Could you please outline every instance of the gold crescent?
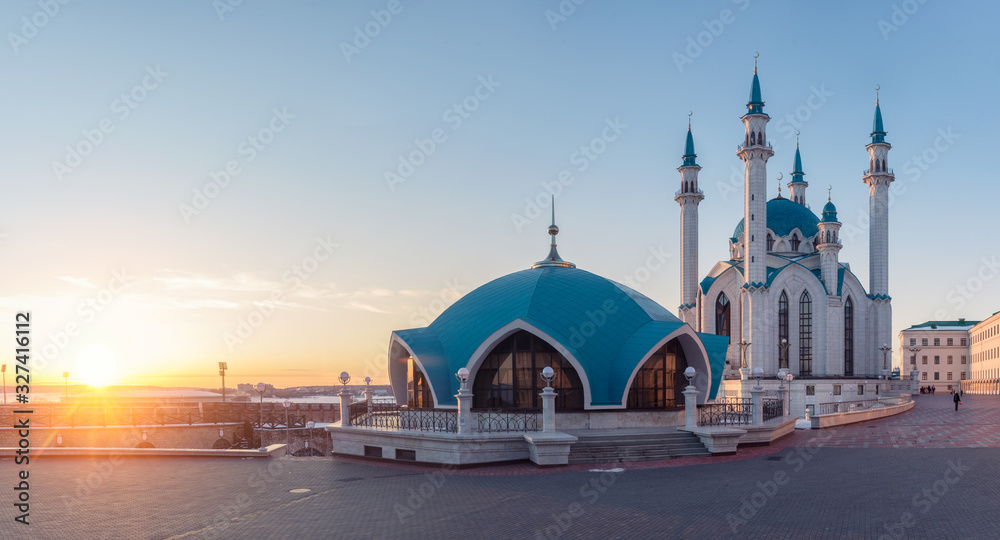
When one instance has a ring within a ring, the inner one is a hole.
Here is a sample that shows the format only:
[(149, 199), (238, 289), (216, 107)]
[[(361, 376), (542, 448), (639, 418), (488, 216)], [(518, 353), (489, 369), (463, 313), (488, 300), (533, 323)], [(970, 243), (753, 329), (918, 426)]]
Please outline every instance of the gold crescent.
[(754, 57), (755, 59), (759, 57), (759, 52), (755, 51), (755, 55)]
[(783, 173), (780, 173), (780, 175), (778, 179), (779, 183), (783, 178)]

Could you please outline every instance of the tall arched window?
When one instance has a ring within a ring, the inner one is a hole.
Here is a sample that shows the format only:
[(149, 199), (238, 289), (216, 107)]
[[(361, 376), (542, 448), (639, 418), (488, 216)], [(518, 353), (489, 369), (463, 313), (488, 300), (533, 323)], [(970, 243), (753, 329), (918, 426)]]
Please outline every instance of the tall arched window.
[(750, 135), (750, 145), (752, 146), (756, 144), (756, 134), (753, 132), (751, 132)]
[(800, 244), (800, 240), (797, 235), (798, 234), (793, 234), (791, 239), (790, 242), (790, 246), (792, 251), (798, 251)]
[(581, 380), (572, 365), (563, 356), (544, 340), (524, 330), (520, 330), (501, 342), (492, 349), (477, 371), (473, 384), (473, 406), (477, 408), (538, 408), (542, 406), (539, 394), (545, 384), (538, 375), (544, 367), (550, 366), (555, 370), (556, 376), (552, 384), (557, 393), (555, 404), (557, 409), (583, 409), (584, 399)]
[(848, 297), (845, 302), (844, 311), (844, 375), (853, 375), (853, 350), (854, 340), (853, 331), (854, 327), (853, 306), (852, 300)]
[(757, 134), (757, 138), (758, 142), (760, 145), (764, 145), (764, 139), (762, 135), (762, 132), (758, 131)]
[(771, 234), (767, 234), (767, 250), (769, 251), (773, 251), (774, 247), (774, 240)]
[(629, 389), (627, 400), (627, 409), (658, 409), (684, 406), (684, 397), (679, 390), (688, 384), (682, 375), (687, 366), (683, 350), (677, 339), (672, 339), (651, 355), (637, 372)]
[(806, 290), (800, 298), (799, 343), (799, 375), (810, 375), (812, 364), (812, 305), (811, 298)]
[(883, 158), (881, 168), (883, 172), (887, 172), (886, 160), (884, 159)]
[[(778, 343), (787, 342), (789, 335), (789, 314), (788, 297), (785, 291), (782, 291), (778, 303)], [(779, 360), (779, 368), (788, 368), (787, 348)]]
[(716, 335), (731, 336), (731, 305), (729, 300), (725, 293), (720, 293), (717, 299), (716, 306)]

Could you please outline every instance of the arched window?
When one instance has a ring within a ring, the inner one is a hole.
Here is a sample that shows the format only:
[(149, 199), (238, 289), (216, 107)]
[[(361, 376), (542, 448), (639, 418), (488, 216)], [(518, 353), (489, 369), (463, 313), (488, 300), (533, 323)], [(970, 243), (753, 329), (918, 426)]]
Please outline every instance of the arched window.
[(683, 372), (687, 366), (683, 350), (677, 339), (672, 339), (650, 356), (636, 374), (628, 393), (626, 404), (628, 409), (657, 409), (677, 407), (684, 405), (682, 393), (678, 391), (687, 384), (683, 376)]
[(797, 234), (793, 234), (790, 243), (791, 250), (796, 252), (799, 250), (800, 242), (799, 238), (798, 238)]
[(715, 312), (716, 316), (716, 335), (731, 336), (731, 305), (729, 300), (725, 293), (720, 293), (717, 299)]
[[(778, 303), (778, 343), (787, 342), (789, 335), (789, 312), (788, 297), (785, 291), (782, 291)], [(787, 348), (781, 358), (779, 358), (779, 368), (788, 368)]]
[(812, 304), (811, 299), (807, 291), (800, 296), (799, 345), (799, 375), (811, 375), (812, 359)]
[(408, 360), (407, 371), (407, 406), (414, 408), (434, 408), (433, 398), (425, 374), (411, 356)]
[(883, 158), (881, 168), (883, 172), (887, 172), (886, 160), (884, 159)]
[(853, 304), (850, 296), (845, 300), (844, 313), (844, 375), (853, 375), (854, 324), (853, 309)]
[(473, 408), (540, 408), (542, 404), (539, 395), (545, 385), (539, 374), (544, 367), (551, 366), (557, 375), (551, 384), (556, 391), (555, 405), (557, 409), (583, 409), (584, 403), (583, 387), (580, 379), (574, 368), (563, 356), (544, 340), (524, 330), (520, 330), (495, 346), (486, 357), (477, 372), (473, 384)]
[(875, 160), (875, 164), (874, 171), (876, 172), (880, 171), (880, 162), (879, 160)]
[(762, 135), (762, 132), (758, 131), (757, 134), (757, 138), (758, 142), (760, 145), (764, 145), (764, 139)]
[(750, 135), (750, 145), (752, 146), (756, 144), (756, 134), (753, 132), (751, 132)]
[(774, 240), (771, 234), (768, 234), (766, 239), (767, 241), (767, 250), (769, 251), (773, 251), (774, 247)]

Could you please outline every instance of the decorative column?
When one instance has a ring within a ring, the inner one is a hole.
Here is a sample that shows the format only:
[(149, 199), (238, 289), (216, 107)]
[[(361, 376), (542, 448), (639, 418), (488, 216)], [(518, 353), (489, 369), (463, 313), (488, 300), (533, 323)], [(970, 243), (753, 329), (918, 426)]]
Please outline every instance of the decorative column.
[(471, 434), (474, 430), (471, 414), (471, 410), (473, 394), (467, 385), (469, 374), (468, 369), (463, 367), (458, 370), (456, 377), (460, 383), (459, 393), (456, 396), (458, 404), (458, 434)]
[(542, 431), (550, 433), (556, 431), (555, 418), (555, 398), (557, 394), (552, 387), (552, 381), (555, 375), (553, 368), (546, 366), (542, 371), (540, 375), (546, 385), (541, 393), (539, 394), (542, 399), (543, 410), (542, 419), (543, 428)]
[(697, 401), (698, 391), (693, 384), (693, 380), (696, 374), (696, 370), (692, 367), (687, 367), (684, 374), (688, 381), (688, 385), (682, 393), (684, 395), (685, 411), (685, 428), (693, 428), (697, 427), (698, 420), (697, 409)]
[(373, 392), (370, 385), (372, 380), (370, 377), (366, 377), (365, 380), (366, 385), (365, 392), (365, 396), (368, 409), (371, 410), (373, 402)]
[(763, 398), (764, 390), (760, 382), (763, 375), (763, 369), (759, 367), (752, 368), (754, 377), (757, 381), (757, 385), (750, 390), (752, 401), (752, 418), (751, 425), (761, 425), (763, 422)]
[(341, 391), (338, 395), (340, 402), (341, 422), (341, 426), (350, 426), (350, 407), (352, 395), (347, 389), (346, 386), (350, 380), (349, 374), (346, 371), (341, 373), (340, 378), (340, 382), (344, 385)]
[(789, 404), (787, 399), (788, 397), (790, 388), (784, 385), (787, 375), (786, 370), (781, 369), (778, 374), (779, 386), (777, 390), (777, 396), (783, 407), (782, 414), (784, 416), (790, 414)]

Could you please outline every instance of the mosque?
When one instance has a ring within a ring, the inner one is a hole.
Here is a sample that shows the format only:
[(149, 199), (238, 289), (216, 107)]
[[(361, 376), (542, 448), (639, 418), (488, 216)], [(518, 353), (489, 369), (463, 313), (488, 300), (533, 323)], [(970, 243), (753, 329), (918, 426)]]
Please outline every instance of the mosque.
[(624, 285), (578, 268), (558, 255), (556, 241), (559, 230), (553, 220), (549, 255), (529, 268), (497, 278), (459, 299), (428, 326), (391, 332), (387, 370), (397, 403), (414, 408), (456, 409), (460, 385), (455, 372), (467, 369), (473, 408), (540, 408), (541, 370), (550, 365), (555, 371), (556, 411), (561, 414), (578, 412), (679, 410), (684, 404), (685, 368), (694, 367), (698, 404), (741, 391), (754, 367), (772, 379), (782, 369), (794, 375), (800, 390), (791, 407), (809, 406), (807, 384), (815, 396), (817, 384), (840, 392), (842, 384), (863, 387), (866, 379), (879, 377), (884, 356), (878, 346), (890, 343), (891, 307), (888, 291), (888, 188), (894, 177), (887, 165), (888, 144), (877, 99), (869, 149), (869, 167), (862, 177), (870, 196), (870, 288), (867, 292), (848, 265), (840, 260), (839, 227), (835, 205), (828, 199), (819, 218), (807, 205), (807, 187), (800, 152), (796, 149), (788, 196), (766, 200), (767, 161), (774, 155), (767, 136), (767, 116), (755, 64), (749, 102), (742, 118), (745, 133), (736, 153), (745, 164), (744, 214), (728, 241), (730, 259), (718, 262), (704, 278), (698, 281), (698, 205), (705, 197), (698, 185), (699, 170), (689, 124), (676, 199), (680, 206), (681, 266), (681, 303), (677, 317), (652, 299)]

